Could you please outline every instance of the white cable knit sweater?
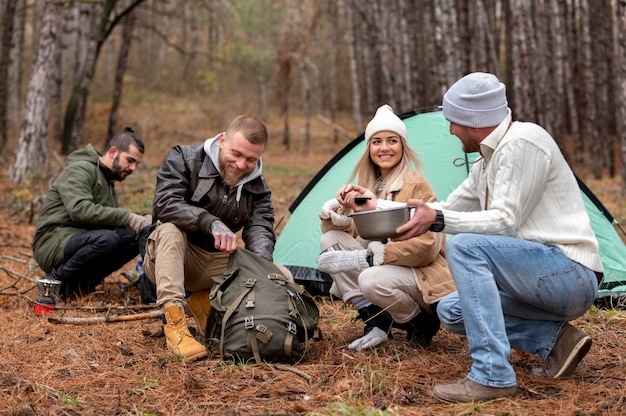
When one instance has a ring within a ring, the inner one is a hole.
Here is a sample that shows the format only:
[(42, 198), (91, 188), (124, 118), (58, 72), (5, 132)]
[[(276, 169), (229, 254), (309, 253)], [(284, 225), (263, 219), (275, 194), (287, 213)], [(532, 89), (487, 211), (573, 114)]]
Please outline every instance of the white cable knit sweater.
[(522, 122), (512, 122), (510, 109), (508, 115), (496, 129), (480, 143), (483, 159), (476, 162), (470, 171), (469, 177), (442, 202), (428, 204), (437, 209), (442, 209), (445, 221), (444, 232), (449, 234), (468, 233), (507, 235), (558, 247), (571, 259), (595, 271), (603, 271), (598, 244), (575, 177), (555, 142), (548, 132), (534, 123)]

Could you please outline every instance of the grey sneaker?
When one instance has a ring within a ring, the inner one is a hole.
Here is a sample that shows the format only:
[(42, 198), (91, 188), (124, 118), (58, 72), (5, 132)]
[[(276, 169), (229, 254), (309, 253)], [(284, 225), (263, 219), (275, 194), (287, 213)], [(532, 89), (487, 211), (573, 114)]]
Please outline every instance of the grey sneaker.
[(572, 374), (579, 363), (588, 352), (592, 344), (592, 339), (584, 332), (568, 323), (567, 322), (559, 332), (556, 343), (545, 362), (543, 368), (535, 368), (531, 371), (536, 375), (555, 379), (564, 378)]
[(517, 386), (500, 388), (481, 385), (467, 378), (457, 383), (441, 385), (436, 385), (433, 390), (433, 395), (439, 400), (452, 403), (461, 403), (474, 402), (512, 396), (516, 394)]

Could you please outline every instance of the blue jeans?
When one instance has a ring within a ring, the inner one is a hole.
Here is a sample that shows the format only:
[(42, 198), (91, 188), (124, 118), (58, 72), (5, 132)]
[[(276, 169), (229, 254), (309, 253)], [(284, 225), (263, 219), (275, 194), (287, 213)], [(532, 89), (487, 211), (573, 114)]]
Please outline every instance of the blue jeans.
[(541, 356), (545, 360), (555, 344), (558, 333), (565, 323), (583, 315), (593, 303), (597, 293), (597, 279), (594, 272), (567, 257), (556, 247), (506, 236), (471, 234), (458, 234), (448, 240), (446, 247), (446, 256), (457, 290), (441, 300), (437, 309), (442, 325), (452, 332), (467, 335), (470, 352), (473, 362), (468, 378), (480, 384), (493, 387), (510, 387), (516, 385), (515, 373), (510, 362), (510, 348)]
[(70, 296), (76, 294), (93, 292), (95, 288), (103, 279), (123, 266), (139, 254), (139, 237), (133, 230), (126, 228), (114, 230), (102, 229), (86, 231), (72, 236), (68, 241), (64, 249), (65, 262), (54, 268), (51, 273), (52, 277), (61, 281), (60, 296)]

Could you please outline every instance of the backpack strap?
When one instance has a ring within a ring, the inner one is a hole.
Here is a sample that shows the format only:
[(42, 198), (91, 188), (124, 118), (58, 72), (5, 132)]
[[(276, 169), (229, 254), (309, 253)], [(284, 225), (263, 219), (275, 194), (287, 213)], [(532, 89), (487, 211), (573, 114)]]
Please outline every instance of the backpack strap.
[[(221, 326), (220, 347), (220, 354), (222, 357), (224, 356), (223, 343), (225, 332), (226, 323), (227, 323), (231, 316), (236, 310), (243, 299), (247, 296), (249, 292), (253, 291), (256, 280), (251, 278), (247, 280), (245, 284), (245, 288), (237, 299), (230, 304), (225, 312), (223, 317)], [(258, 352), (258, 346), (257, 349)]]
[(254, 323), (253, 317), (245, 317), (245, 326), (247, 333), (248, 344), (249, 344), (254, 356), (255, 360), (257, 364), (261, 364), (262, 362), (259, 349), (258, 344), (256, 337), (256, 329)]
[(287, 324), (287, 332), (285, 336), (284, 351), (286, 357), (291, 358), (293, 341), (294, 341), (294, 336), (297, 332), (297, 328), (295, 323), (291, 321), (290, 320)]

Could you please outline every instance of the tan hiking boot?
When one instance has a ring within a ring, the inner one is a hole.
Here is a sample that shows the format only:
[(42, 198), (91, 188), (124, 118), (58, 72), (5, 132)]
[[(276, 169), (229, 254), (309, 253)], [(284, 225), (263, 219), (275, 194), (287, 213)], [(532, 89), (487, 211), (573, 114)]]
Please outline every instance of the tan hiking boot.
[(195, 318), (198, 325), (198, 330), (201, 336), (205, 337), (205, 331), (209, 313), (211, 308), (210, 299), (210, 292), (208, 289), (192, 293), (187, 300), (187, 304), (190, 314)]
[(175, 354), (181, 356), (184, 360), (192, 361), (206, 356), (207, 352), (205, 346), (196, 340), (190, 333), (186, 325), (184, 309), (176, 305), (170, 305), (165, 310), (166, 323), (164, 325), (164, 332), (166, 337), (168, 349)]

